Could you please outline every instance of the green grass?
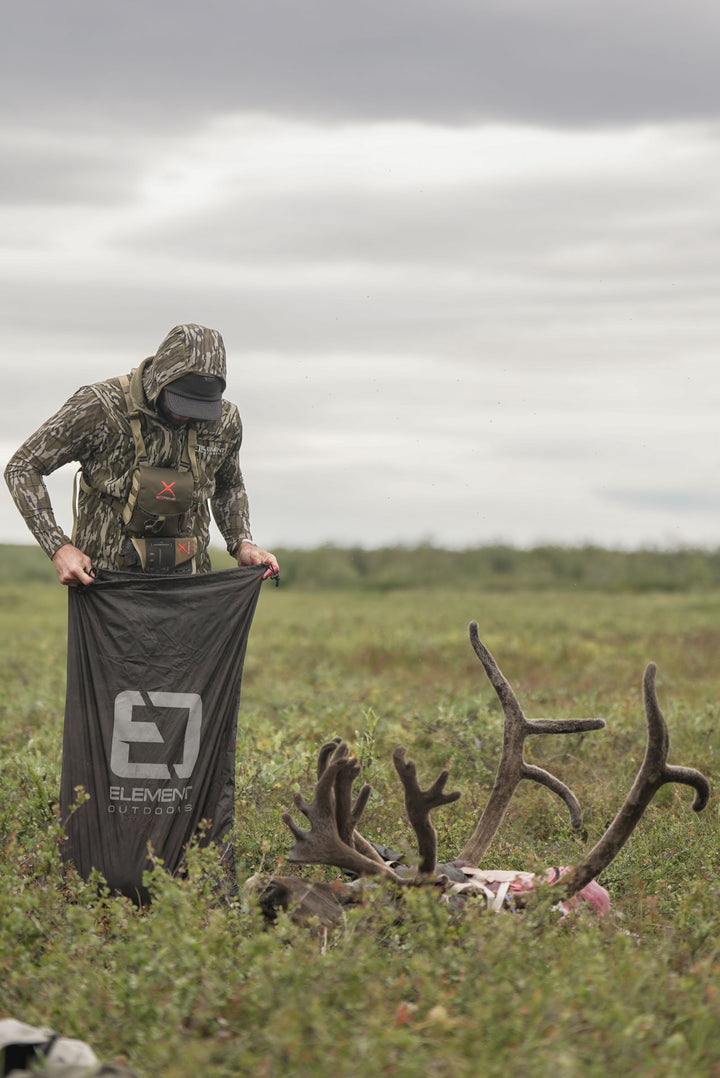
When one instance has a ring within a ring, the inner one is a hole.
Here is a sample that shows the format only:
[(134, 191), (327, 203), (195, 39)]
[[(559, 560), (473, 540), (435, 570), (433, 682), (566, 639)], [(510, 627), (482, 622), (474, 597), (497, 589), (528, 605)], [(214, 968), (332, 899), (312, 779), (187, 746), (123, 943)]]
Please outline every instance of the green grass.
[[(396, 907), (378, 887), (328, 940), (281, 917), (275, 929), (266, 930), (252, 901), (243, 896), (230, 908), (213, 901), (209, 851), (194, 851), (187, 880), (169, 879), (159, 867), (153, 875), (154, 903), (143, 912), (60, 870), (56, 814), (64, 701), (66, 594), (31, 548), (0, 548), (1, 702), (0, 850), (0, 1012), (82, 1038), (104, 1059), (123, 1058), (144, 1077), (293, 1075), (500, 1076), (510, 1068), (534, 1075), (720, 1075), (720, 914), (718, 801), (696, 817), (687, 788), (665, 786), (602, 881), (611, 893), (614, 913), (603, 921), (584, 910), (561, 921), (544, 900), (523, 918), (470, 911), (460, 918), (429, 893), (414, 890)], [(720, 586), (711, 585), (715, 556), (694, 556), (683, 588), (660, 579), (656, 551), (636, 558), (632, 574), (605, 587), (591, 582), (601, 554), (566, 552), (575, 573), (531, 581), (532, 558), (513, 552), (516, 569), (443, 580), (410, 555), (403, 587), (383, 585), (377, 564), (358, 579), (328, 587), (322, 570), (339, 552), (283, 553), (290, 583), (263, 589), (248, 649), (238, 731), (236, 839), (242, 879), (261, 869), (332, 879), (332, 870), (290, 868), (284, 859), (292, 840), (281, 819), (297, 788), (311, 792), (317, 746), (335, 733), (349, 739), (374, 790), (362, 824), (367, 836), (409, 850), (414, 849), (390, 755), (396, 744), (405, 744), (425, 786), (445, 764), (463, 799), (436, 815), (441, 858), (452, 859), (467, 838), (488, 795), (502, 740), (502, 712), (466, 637), (473, 619), (531, 718), (600, 715), (608, 729), (582, 736), (530, 739), (527, 758), (553, 770), (575, 790), (585, 811), (585, 835), (572, 835), (561, 804), (540, 788), (521, 784), (484, 865), (535, 869), (579, 859), (611, 820), (643, 756), (645, 731), (640, 682), (647, 661), (658, 663), (657, 690), (671, 733), (670, 762), (697, 766), (717, 787), (720, 690)], [(504, 590), (497, 572), (513, 579)]]

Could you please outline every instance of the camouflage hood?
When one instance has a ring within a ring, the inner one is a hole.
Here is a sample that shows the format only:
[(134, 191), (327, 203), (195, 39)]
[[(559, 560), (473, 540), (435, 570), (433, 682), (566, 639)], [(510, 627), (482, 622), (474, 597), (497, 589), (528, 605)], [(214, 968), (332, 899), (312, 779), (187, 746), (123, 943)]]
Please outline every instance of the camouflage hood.
[(156, 407), (158, 398), (163, 388), (185, 374), (194, 373), (214, 376), (221, 379), (224, 387), (226, 383), (226, 355), (223, 339), (218, 331), (195, 324), (185, 324), (174, 327), (165, 338), (154, 356), (147, 359), (132, 373), (131, 392), (134, 402), (141, 408)]

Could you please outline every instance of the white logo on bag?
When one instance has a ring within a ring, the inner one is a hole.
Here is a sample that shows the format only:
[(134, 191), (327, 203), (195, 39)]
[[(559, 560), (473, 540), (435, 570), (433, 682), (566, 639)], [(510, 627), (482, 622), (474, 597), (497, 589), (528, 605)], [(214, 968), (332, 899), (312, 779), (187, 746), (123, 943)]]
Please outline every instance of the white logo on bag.
[(156, 708), (186, 709), (188, 714), (181, 762), (172, 765), (178, 778), (185, 779), (190, 777), (199, 754), (202, 717), (202, 702), (199, 695), (192, 693), (150, 692), (144, 697), (139, 691), (127, 690), (120, 693), (115, 699), (114, 722), (110, 766), (115, 775), (122, 778), (145, 779), (165, 779), (172, 778), (167, 764), (130, 762), (130, 745), (142, 743), (164, 743), (164, 739), (155, 722), (133, 721), (133, 708), (148, 706), (147, 701)]

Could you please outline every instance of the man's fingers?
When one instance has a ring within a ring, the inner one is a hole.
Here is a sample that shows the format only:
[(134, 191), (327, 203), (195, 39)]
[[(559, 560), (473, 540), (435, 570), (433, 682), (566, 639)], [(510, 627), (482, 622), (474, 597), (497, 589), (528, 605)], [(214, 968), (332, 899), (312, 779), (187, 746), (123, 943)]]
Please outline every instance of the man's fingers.
[(74, 587), (80, 584), (85, 585), (92, 583), (94, 575), (91, 562), (87, 555), (69, 542), (60, 547), (55, 553), (52, 560), (56, 569), (59, 582), (66, 586)]
[(267, 563), (271, 568), (264, 574), (263, 579), (265, 579), (269, 576), (279, 573), (279, 566), (277, 560), (273, 554), (261, 548), (251, 541), (245, 540), (241, 545), (237, 559), (240, 566), (246, 566)]

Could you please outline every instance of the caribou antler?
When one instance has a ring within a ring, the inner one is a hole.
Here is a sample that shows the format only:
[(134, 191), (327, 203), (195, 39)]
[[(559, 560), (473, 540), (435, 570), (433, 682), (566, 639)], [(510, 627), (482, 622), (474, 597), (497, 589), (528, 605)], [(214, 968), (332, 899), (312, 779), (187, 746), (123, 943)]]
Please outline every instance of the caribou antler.
[(572, 827), (579, 830), (582, 825), (582, 812), (577, 798), (563, 782), (543, 769), (525, 762), (523, 757), (524, 739), (531, 734), (578, 733), (605, 727), (604, 719), (588, 718), (558, 720), (544, 719), (526, 720), (515, 694), (489, 651), (479, 639), (477, 622), (472, 621), (469, 627), (470, 641), (500, 701), (505, 717), (505, 723), (502, 754), (491, 795), (474, 833), (460, 854), (458, 861), (477, 865), (485, 854), (505, 814), (516, 787), (522, 779), (529, 779), (546, 787), (559, 796), (568, 807)]
[[(356, 801), (352, 805), (352, 785), (360, 770), (360, 763), (352, 757), (350, 767), (342, 769), (338, 772), (333, 787), (335, 818), (339, 837), (344, 844), (355, 849), (366, 857), (383, 864), (383, 860), (372, 844), (365, 839), (356, 829), (365, 807), (371, 791), (369, 784), (363, 784)], [(349, 757), (349, 750), (347, 744), (337, 737), (321, 747), (318, 758), (317, 772), (319, 780), (332, 760)]]
[(569, 896), (577, 893), (611, 863), (630, 836), (657, 791), (666, 783), (679, 783), (693, 787), (696, 792), (692, 807), (695, 812), (701, 812), (707, 804), (710, 792), (709, 783), (703, 774), (694, 768), (668, 765), (669, 737), (666, 722), (658, 704), (655, 686), (656, 664), (651, 662), (646, 668), (643, 680), (643, 693), (647, 724), (647, 738), (645, 755), (633, 785), (616, 817), (582, 863), (570, 872), (563, 880)]
[(311, 823), (311, 831), (304, 831), (295, 824), (290, 814), (286, 813), (281, 817), (296, 838), (288, 857), (290, 862), (328, 864), (358, 874), (382, 874), (397, 880), (396, 875), (369, 844), (354, 831), (367, 802), (371, 787), (365, 783), (356, 801), (352, 805), (352, 785), (360, 770), (359, 760), (349, 756), (347, 744), (336, 738), (322, 746), (318, 760), (318, 778), (312, 802), (308, 804), (299, 792), (294, 796), (294, 803)]
[(450, 772), (445, 768), (432, 785), (425, 790), (421, 789), (417, 779), (417, 770), (414, 761), (405, 759), (405, 748), (397, 747), (393, 754), (393, 761), (405, 791), (405, 803), (409, 819), (418, 840), (418, 848), (420, 855), (419, 872), (425, 874), (435, 873), (437, 852), (437, 835), (429, 816), (431, 809), (457, 801), (461, 795), (459, 791), (444, 794), (444, 788)]
[[(293, 801), (310, 821), (311, 831), (302, 831), (287, 813), (282, 817), (296, 839), (288, 858), (292, 862), (331, 864), (353, 873), (382, 875), (398, 883), (403, 880), (356, 829), (369, 798), (370, 787), (365, 783), (353, 804), (351, 787), (361, 768), (358, 760), (349, 756), (348, 745), (337, 737), (322, 746), (318, 759), (318, 779), (312, 802), (308, 804), (298, 792)], [(604, 720), (597, 718), (527, 720), (514, 693), (489, 651), (479, 639), (477, 622), (469, 625), (470, 640), (501, 703), (505, 718), (502, 755), (488, 803), (473, 834), (455, 862), (440, 868), (447, 874), (483, 876), (474, 868), (487, 850), (521, 779), (529, 779), (549, 788), (567, 804), (573, 828), (580, 828), (582, 819), (579, 803), (570, 789), (555, 776), (523, 760), (524, 740), (531, 734), (575, 733), (604, 728)], [(708, 802), (710, 784), (697, 769), (667, 765), (670, 736), (655, 694), (655, 663), (646, 668), (643, 684), (647, 729), (647, 744), (644, 759), (631, 790), (612, 824), (581, 864), (562, 875), (562, 888), (568, 897), (580, 892), (613, 860), (631, 834), (657, 790), (666, 783), (677, 782), (695, 788), (694, 810), (700, 812)], [(429, 817), (432, 809), (457, 801), (459, 792), (444, 792), (449, 773), (445, 769), (425, 791), (419, 786), (415, 762), (406, 759), (404, 747), (395, 749), (393, 759), (404, 788), (407, 813), (418, 839), (420, 856), (419, 873), (423, 877), (436, 871), (437, 835)]]
[[(352, 800), (352, 785), (360, 770), (358, 759), (348, 756), (348, 746), (337, 737), (321, 746), (318, 758), (318, 780), (312, 802), (308, 804), (299, 792), (294, 796), (294, 803), (311, 822), (310, 832), (301, 830), (287, 813), (282, 816), (296, 840), (287, 858), (291, 862), (328, 864), (359, 874), (383, 874), (400, 883), (401, 878), (383, 859), (374, 847), (356, 829), (369, 797), (370, 786), (365, 783), (353, 805)], [(420, 856), (419, 873), (428, 875), (434, 873), (436, 867), (437, 835), (428, 815), (432, 809), (455, 801), (461, 796), (459, 791), (444, 793), (449, 771), (444, 769), (433, 784), (425, 790), (419, 786), (415, 762), (405, 759), (405, 748), (398, 747), (392, 757), (405, 791), (405, 801), (409, 819), (417, 837)]]
[[(309, 833), (297, 827), (288, 814), (282, 816), (296, 839), (289, 855), (289, 861), (328, 864), (361, 874), (380, 873), (398, 878), (373, 847), (356, 829), (371, 788), (365, 785), (352, 806), (352, 785), (360, 770), (358, 760), (348, 757), (348, 746), (336, 737), (320, 748), (318, 760), (318, 781), (312, 802), (308, 804), (298, 792), (293, 801), (312, 823)], [(526, 719), (514, 693), (489, 651), (479, 639), (477, 622), (471, 622), (469, 629), (471, 642), (501, 703), (505, 716), (505, 728), (501, 760), (489, 801), (471, 838), (455, 863), (477, 865), (487, 850), (504, 816), (517, 785), (524, 778), (537, 782), (557, 794), (568, 807), (573, 828), (582, 827), (582, 812), (576, 797), (563, 782), (542, 768), (526, 763), (523, 758), (524, 741), (529, 734), (582, 732), (604, 727), (604, 720), (595, 718), (560, 720)], [(432, 809), (456, 801), (460, 792), (444, 793), (449, 771), (444, 770), (427, 790), (420, 789), (415, 762), (405, 759), (405, 749), (397, 747), (392, 758), (404, 788), (408, 817), (417, 837), (420, 860), (418, 871), (424, 875), (436, 870), (437, 836), (429, 815)]]

